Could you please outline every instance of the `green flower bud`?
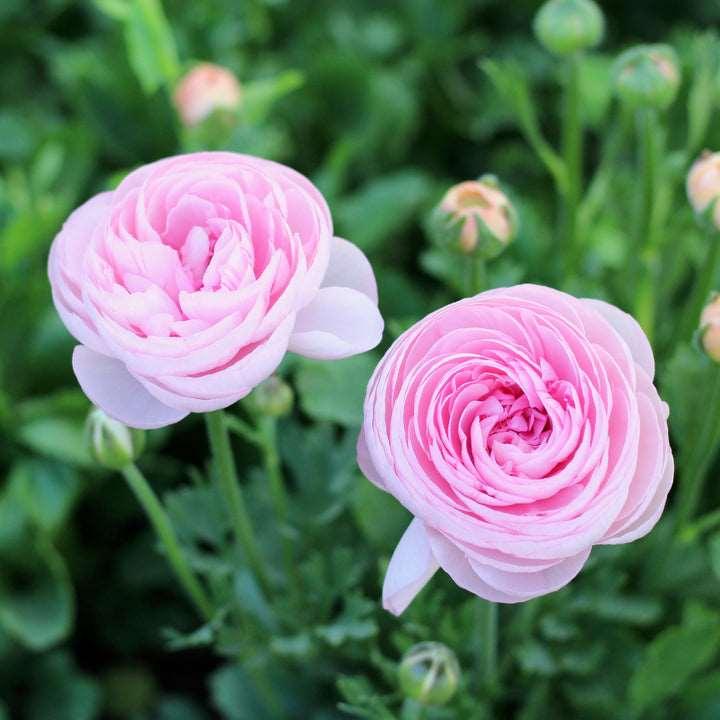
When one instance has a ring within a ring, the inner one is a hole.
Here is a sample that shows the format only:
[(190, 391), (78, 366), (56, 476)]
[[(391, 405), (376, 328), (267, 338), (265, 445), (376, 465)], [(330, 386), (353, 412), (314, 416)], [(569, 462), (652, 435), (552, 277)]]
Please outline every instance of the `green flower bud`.
[(604, 18), (600, 7), (591, 0), (549, 0), (540, 9), (534, 18), (534, 31), (539, 42), (550, 52), (557, 55), (566, 55), (597, 46), (602, 41), (604, 34)]
[(136, 460), (141, 454), (145, 445), (145, 431), (131, 428), (111, 418), (98, 408), (94, 408), (88, 415), (87, 426), (87, 435), (91, 456), (103, 467), (114, 470), (120, 470)]
[(272, 417), (279, 417), (284, 416), (290, 413), (293, 407), (294, 401), (294, 394), (292, 388), (279, 376), (273, 375), (256, 387), (249, 399), (253, 408), (262, 414)]
[(494, 257), (502, 252), (515, 237), (517, 230), (517, 215), (510, 201), (500, 188), (496, 178), (490, 175), (486, 175), (475, 181), (464, 181), (450, 188), (434, 212), (431, 219), (430, 232), (440, 245), (447, 245), (466, 254), (478, 253), (487, 258)]
[(616, 92), (623, 101), (632, 106), (665, 109), (675, 100), (681, 80), (678, 58), (673, 48), (667, 45), (656, 44), (639, 46), (626, 50), (616, 60), (614, 74)]
[(441, 705), (447, 703), (454, 695), (458, 687), (460, 675), (460, 668), (454, 652), (444, 644), (436, 642), (422, 642), (409, 649), (402, 658), (399, 668), (399, 683), (405, 696), (424, 705)]

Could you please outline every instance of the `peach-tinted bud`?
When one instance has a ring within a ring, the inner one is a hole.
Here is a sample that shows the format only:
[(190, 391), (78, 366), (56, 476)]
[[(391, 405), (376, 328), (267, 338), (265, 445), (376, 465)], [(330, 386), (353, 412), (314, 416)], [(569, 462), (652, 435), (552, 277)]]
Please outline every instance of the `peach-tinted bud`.
[(702, 345), (707, 355), (715, 362), (720, 362), (720, 295), (715, 295), (702, 312), (700, 320), (700, 329)]
[(689, 200), (694, 210), (698, 213), (704, 213), (712, 205), (713, 222), (720, 230), (720, 203), (716, 202), (720, 196), (720, 153), (712, 153), (706, 150), (690, 169), (687, 180), (687, 192)]
[(513, 239), (515, 232), (514, 211), (507, 197), (491, 178), (482, 178), (477, 181), (465, 181), (450, 188), (440, 203), (441, 210), (449, 215), (453, 223), (460, 223), (461, 227), (459, 239), (460, 249), (468, 253), (473, 252), (480, 242), (483, 226), (501, 246), (505, 246)]
[(201, 63), (188, 72), (180, 81), (174, 93), (174, 103), (184, 125), (190, 127), (200, 123), (218, 109), (227, 109), (231, 110), (237, 108), (241, 102), (242, 92), (240, 84), (235, 76), (230, 70), (211, 63)]
[(667, 45), (657, 44), (636, 46), (625, 51), (617, 58), (615, 65), (615, 81), (616, 91), (622, 100), (636, 107), (651, 107), (663, 109), (671, 105), (677, 94), (681, 80), (678, 58), (673, 48)]

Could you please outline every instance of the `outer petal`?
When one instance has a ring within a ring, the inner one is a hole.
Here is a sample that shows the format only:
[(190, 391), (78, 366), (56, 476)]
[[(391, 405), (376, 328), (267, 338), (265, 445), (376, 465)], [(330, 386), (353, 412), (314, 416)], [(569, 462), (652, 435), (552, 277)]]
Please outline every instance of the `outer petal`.
[(48, 261), (48, 272), (54, 304), (63, 322), (70, 333), (80, 342), (98, 351), (105, 350), (104, 342), (99, 336), (87, 311), (83, 306), (81, 287), (79, 283), (82, 275), (85, 252), (92, 234), (99, 224), (106, 218), (110, 204), (112, 192), (104, 192), (96, 195), (75, 210), (68, 218), (52, 243)]
[(655, 368), (653, 352), (646, 335), (639, 324), (631, 315), (608, 303), (597, 299), (582, 299), (581, 302), (592, 308), (605, 318), (627, 344), (636, 363), (653, 379)]
[(357, 462), (361, 470), (365, 477), (381, 489), (386, 490), (385, 485), (381, 477), (374, 464), (368, 447), (364, 429), (361, 429), (357, 443)]
[(124, 364), (119, 360), (100, 354), (81, 345), (75, 348), (73, 355), (73, 369), (83, 390), (90, 400), (113, 418), (132, 427), (146, 429), (158, 428), (172, 424), (184, 418), (189, 413), (165, 405), (151, 395), (129, 372)]
[(428, 532), (433, 553), (440, 565), (459, 586), (489, 601), (505, 603), (519, 603), (552, 592), (564, 586), (578, 574), (590, 553), (589, 548), (550, 567), (534, 571), (510, 572), (472, 562), (466, 556), (454, 543), (443, 535), (434, 531)]
[(378, 299), (377, 285), (371, 265), (364, 253), (355, 245), (342, 238), (334, 237), (331, 246), (329, 264), (322, 283), (322, 287), (347, 287), (357, 290), (367, 296), (377, 305)]
[(368, 296), (354, 289), (342, 287), (325, 287), (320, 290), (312, 301), (299, 312), (289, 347), (291, 351), (314, 359), (340, 359), (364, 352), (376, 346), (381, 340), (384, 322), (376, 305)]
[(438, 569), (438, 565), (434, 558), (423, 523), (415, 517), (407, 528), (393, 554), (388, 567), (383, 587), (383, 607), (395, 615), (401, 614)]

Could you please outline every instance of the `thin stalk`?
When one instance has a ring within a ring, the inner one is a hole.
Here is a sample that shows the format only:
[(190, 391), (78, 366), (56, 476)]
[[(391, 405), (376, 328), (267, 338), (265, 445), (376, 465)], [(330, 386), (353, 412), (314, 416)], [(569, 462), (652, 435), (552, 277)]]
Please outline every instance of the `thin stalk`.
[(214, 613), (212, 604), (208, 598), (200, 582), (193, 572), (182, 550), (169, 517), (163, 506), (146, 479), (140, 471), (133, 463), (122, 469), (122, 474), (148, 517), (163, 548), (166, 556), (178, 579), (187, 594), (191, 599), (202, 616), (207, 621), (211, 620)]
[(265, 592), (269, 591), (269, 585), (261, 558), (250, 518), (238, 478), (229, 438), (228, 428), (225, 413), (221, 410), (205, 414), (208, 435), (221, 495), (225, 500), (235, 536), (245, 555), (249, 565)]
[(684, 464), (686, 470), (680, 486), (677, 504), (677, 526), (681, 535), (688, 524), (692, 519), (698, 507), (707, 473), (720, 443), (720, 367), (713, 367), (713, 376), (711, 380), (706, 404), (707, 414), (705, 422), (688, 455), (688, 462)]
[(575, 54), (568, 59), (562, 104), (562, 155), (566, 172), (566, 183), (563, 196), (562, 220), (565, 260), (565, 272), (572, 273), (577, 265), (579, 252), (577, 235), (578, 221), (578, 213), (583, 183), (582, 171), (583, 137), (581, 114), (580, 79), (580, 54)]
[(282, 471), (277, 445), (277, 418), (267, 416), (260, 416), (257, 420), (258, 447), (261, 451), (269, 484), (270, 496), (276, 518), (280, 529), (280, 533), (285, 571), (288, 581), (297, 589), (299, 582), (299, 578), (295, 561), (292, 540), (285, 534), (284, 529), (288, 522), (288, 510), (289, 506), (287, 490)]
[(466, 296), (471, 297), (487, 289), (487, 280), (485, 260), (477, 251), (464, 257), (467, 264)]
[(656, 299), (655, 294), (659, 244), (657, 215), (655, 211), (660, 182), (661, 158), (661, 131), (658, 126), (656, 110), (652, 109), (642, 109), (637, 113), (637, 127), (639, 154), (638, 174), (639, 182), (638, 220), (636, 234), (635, 251), (638, 280), (636, 298), (635, 315), (651, 341), (654, 333)]
[(477, 649), (478, 653), (478, 663), (483, 684), (487, 686), (493, 686), (497, 680), (498, 670), (498, 607), (496, 603), (480, 599), (477, 602), (477, 622), (480, 635)]

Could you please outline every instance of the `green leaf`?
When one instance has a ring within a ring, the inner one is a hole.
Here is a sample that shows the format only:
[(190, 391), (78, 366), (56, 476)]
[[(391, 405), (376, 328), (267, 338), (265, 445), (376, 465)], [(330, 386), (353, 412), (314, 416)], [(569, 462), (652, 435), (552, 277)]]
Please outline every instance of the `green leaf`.
[(349, 641), (360, 641), (369, 639), (377, 635), (378, 627), (376, 620), (372, 616), (376, 608), (376, 604), (359, 595), (352, 595), (347, 598), (342, 612), (332, 623), (316, 628), (315, 633), (329, 645), (337, 648)]
[(341, 676), (337, 682), (337, 687), (346, 702), (339, 705), (340, 709), (351, 715), (369, 720), (396, 720), (396, 716), (391, 713), (382, 697), (376, 692), (367, 678), (363, 676)]
[(245, 84), (243, 88), (242, 107), (242, 115), (249, 123), (260, 123), (264, 121), (270, 112), (274, 104), (287, 95), (302, 86), (304, 82), (304, 77), (302, 73), (296, 70), (288, 70), (274, 77), (255, 81)]
[(302, 409), (315, 420), (333, 422), (350, 427), (359, 427), (362, 422), (362, 408), (367, 384), (376, 364), (376, 358), (370, 353), (332, 362), (312, 361), (304, 361), (296, 374), (296, 384)]
[(101, 696), (97, 684), (91, 679), (77, 669), (69, 655), (64, 652), (56, 652), (43, 658), (33, 676), (33, 692), (28, 702), (26, 720), (92, 720), (99, 717)]
[(238, 665), (228, 665), (216, 671), (211, 677), (210, 684), (212, 700), (215, 707), (228, 720), (272, 720), (273, 716), (261, 699), (255, 687), (251, 678), (244, 668)]
[(7, 632), (28, 648), (35, 650), (44, 650), (63, 640), (71, 632), (74, 613), (74, 596), (68, 573), (63, 559), (49, 543), (39, 539), (27, 552), (22, 565), (17, 567), (11, 576), (7, 567), (0, 583), (0, 621)]
[(354, 518), (360, 529), (368, 540), (379, 549), (389, 552), (394, 548), (411, 520), (411, 516), (397, 500), (368, 481), (358, 482), (354, 492), (351, 505)]
[(357, 192), (339, 203), (335, 213), (341, 233), (364, 250), (369, 252), (378, 248), (384, 243), (403, 231), (414, 221), (421, 206), (430, 199), (435, 186), (430, 177), (421, 171), (411, 168), (373, 179)]
[(180, 70), (175, 43), (171, 28), (163, 10), (161, 0), (132, 0), (128, 15), (125, 21), (125, 36), (129, 61), (145, 93), (152, 96), (163, 84), (170, 89), (179, 77)]
[(681, 624), (664, 630), (652, 640), (646, 649), (644, 655), (631, 680), (629, 694), (632, 705), (637, 711), (643, 711), (656, 706), (681, 691), (691, 677), (705, 668), (710, 664), (720, 648), (720, 614), (698, 604), (689, 604), (685, 610)]
[(19, 461), (14, 465), (9, 478), (9, 486), (23, 506), (27, 515), (39, 528), (50, 534), (56, 533), (62, 526), (70, 513), (79, 494), (80, 480), (76, 472), (67, 466), (54, 462), (36, 459)]

